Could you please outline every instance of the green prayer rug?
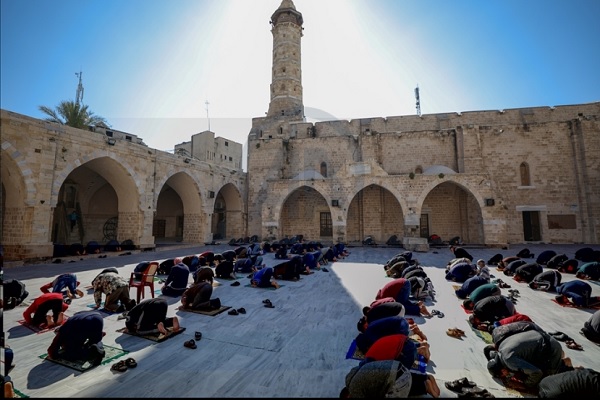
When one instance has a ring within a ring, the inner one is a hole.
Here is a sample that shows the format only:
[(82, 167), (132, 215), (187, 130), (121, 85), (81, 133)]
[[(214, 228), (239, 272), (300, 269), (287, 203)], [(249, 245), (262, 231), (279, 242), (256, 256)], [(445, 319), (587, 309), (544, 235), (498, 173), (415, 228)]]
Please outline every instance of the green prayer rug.
[[(95, 367), (92, 363), (86, 360), (81, 360), (71, 361), (63, 359), (47, 359), (48, 354), (44, 353), (38, 357), (58, 364), (60, 364), (76, 370), (82, 372), (92, 369)], [(107, 345), (103, 345), (105, 352), (105, 356), (102, 361), (100, 365), (105, 365), (118, 358), (129, 353), (130, 352), (123, 349)]]

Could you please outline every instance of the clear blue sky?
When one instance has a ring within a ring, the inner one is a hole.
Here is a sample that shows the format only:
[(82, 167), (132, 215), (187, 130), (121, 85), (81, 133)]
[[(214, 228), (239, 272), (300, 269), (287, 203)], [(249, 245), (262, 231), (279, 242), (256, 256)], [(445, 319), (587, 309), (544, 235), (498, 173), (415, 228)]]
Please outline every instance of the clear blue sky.
[[(245, 144), (253, 117), (263, 116), (268, 109), (272, 42), (269, 21), (281, 0), (1, 0), (1, 108), (37, 118), (45, 117), (37, 108), (41, 105), (54, 107), (64, 100), (74, 100), (78, 81), (75, 72), (83, 71), (84, 101), (95, 114), (105, 117), (113, 128), (138, 135), (151, 147), (166, 151), (209, 127), (216, 135)], [(422, 114), (575, 104), (600, 101), (600, 1), (596, 0), (401, 0), (294, 0), (294, 4), (304, 17), (304, 36), (302, 40), (302, 79), (306, 114), (310, 121), (328, 113), (338, 119), (416, 115), (414, 88), (420, 86)]]

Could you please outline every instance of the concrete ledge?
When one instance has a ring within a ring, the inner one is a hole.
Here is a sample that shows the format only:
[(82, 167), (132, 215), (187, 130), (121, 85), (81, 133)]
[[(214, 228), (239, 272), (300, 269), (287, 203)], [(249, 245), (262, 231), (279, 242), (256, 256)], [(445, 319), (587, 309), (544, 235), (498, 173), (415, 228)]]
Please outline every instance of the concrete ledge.
[(427, 238), (407, 237), (403, 237), (403, 246), (406, 250), (410, 251), (421, 252), (429, 252), (429, 246)]

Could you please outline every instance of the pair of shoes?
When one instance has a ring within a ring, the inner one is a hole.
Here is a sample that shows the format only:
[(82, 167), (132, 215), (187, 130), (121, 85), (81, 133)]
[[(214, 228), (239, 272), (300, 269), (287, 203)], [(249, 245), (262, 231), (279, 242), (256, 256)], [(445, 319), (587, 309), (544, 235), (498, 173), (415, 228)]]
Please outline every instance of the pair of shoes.
[(232, 310), (228, 311), (228, 314), (231, 315), (239, 315), (239, 314), (238, 310), (234, 309), (230, 309)]
[(195, 334), (195, 340), (198, 341), (202, 339), (202, 332), (198, 331), (196, 331)]
[(566, 346), (570, 349), (578, 350), (582, 351), (583, 349), (583, 347), (579, 344), (577, 343), (573, 340), (567, 340), (566, 342)]
[(229, 286), (240, 286), (240, 282), (238, 281), (236, 281), (234, 282)]
[(320, 269), (324, 272), (328, 272), (330, 271), (326, 268), (324, 267)]
[(446, 332), (448, 336), (449, 336), (460, 339), (463, 337), (461, 336), (466, 336), (464, 332), (464, 331), (461, 330), (457, 328), (449, 328)]
[(191, 349), (195, 349), (198, 347), (193, 339), (187, 340), (189, 341), (184, 342), (184, 347), (186, 347)]
[(477, 386), (475, 382), (471, 381), (470, 381), (465, 377), (449, 382), (445, 382), (445, 387), (454, 392), (461, 393), (465, 389), (473, 388)]
[(111, 368), (112, 371), (125, 372), (128, 368), (128, 366), (125, 360), (122, 360), (112, 365)]
[(445, 315), (444, 313), (438, 310), (433, 309), (431, 312), (432, 317), (433, 316), (437, 315), (439, 318), (443, 318)]
[(237, 312), (241, 314), (246, 314), (246, 312), (245, 308), (242, 307), (242, 308), (237, 309)]
[(274, 307), (272, 303), (269, 299), (265, 299), (267, 300), (263, 300), (264, 306), (267, 308), (274, 308)]
[(131, 358), (129, 358), (125, 360), (125, 363), (128, 368), (133, 368), (137, 367), (137, 363), (135, 359)]

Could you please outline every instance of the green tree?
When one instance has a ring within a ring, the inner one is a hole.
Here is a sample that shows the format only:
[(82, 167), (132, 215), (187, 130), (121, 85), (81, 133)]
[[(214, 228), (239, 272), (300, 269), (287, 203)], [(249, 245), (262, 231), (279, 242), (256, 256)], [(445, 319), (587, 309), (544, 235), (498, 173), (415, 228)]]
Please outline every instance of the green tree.
[(44, 120), (82, 129), (86, 129), (91, 125), (96, 125), (102, 123), (108, 125), (106, 120), (102, 117), (94, 114), (87, 106), (74, 101), (62, 101), (55, 109), (45, 106), (39, 106), (39, 110), (48, 116), (48, 117)]

